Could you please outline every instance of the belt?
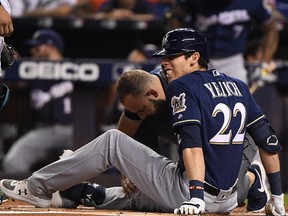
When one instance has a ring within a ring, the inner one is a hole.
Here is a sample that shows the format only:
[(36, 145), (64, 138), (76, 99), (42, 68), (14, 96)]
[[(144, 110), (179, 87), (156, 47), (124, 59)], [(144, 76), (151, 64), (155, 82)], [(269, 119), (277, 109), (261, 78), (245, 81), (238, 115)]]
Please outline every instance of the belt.
[[(204, 191), (210, 194), (210, 195), (217, 196), (218, 196), (221, 191), (221, 190), (206, 183), (204, 183)], [(237, 190), (237, 184), (235, 184), (232, 189), (231, 195), (232, 194)]]

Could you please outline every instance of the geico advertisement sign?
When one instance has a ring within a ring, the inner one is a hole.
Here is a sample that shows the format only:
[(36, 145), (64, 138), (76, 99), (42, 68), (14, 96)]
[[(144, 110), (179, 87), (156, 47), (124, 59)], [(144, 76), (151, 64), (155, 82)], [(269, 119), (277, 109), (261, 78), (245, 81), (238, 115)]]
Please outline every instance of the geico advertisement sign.
[(78, 63), (80, 64), (69, 62), (40, 62), (26, 61), (20, 63), (19, 68), (19, 77), (22, 79), (40, 79), (57, 80), (59, 79), (75, 81), (95, 81), (99, 79), (100, 73), (99, 67), (97, 64), (89, 63)]

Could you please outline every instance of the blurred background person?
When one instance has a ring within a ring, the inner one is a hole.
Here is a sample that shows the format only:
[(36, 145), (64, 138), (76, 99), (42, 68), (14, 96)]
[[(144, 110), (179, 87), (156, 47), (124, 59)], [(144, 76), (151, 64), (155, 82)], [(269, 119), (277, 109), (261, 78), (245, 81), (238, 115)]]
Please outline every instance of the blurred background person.
[(142, 42), (137, 40), (135, 48), (131, 50), (127, 57), (127, 60), (131, 62), (136, 62), (143, 63), (147, 62), (152, 59), (152, 54), (153, 54), (159, 49), (157, 45), (151, 43), (147, 43), (145, 44)]
[(99, 10), (97, 10), (94, 16), (94, 18), (101, 19), (106, 19), (127, 20), (135, 20), (146, 21), (155, 19), (156, 16), (154, 8), (152, 4), (147, 0), (107, 0), (101, 4)]
[[(94, 17), (99, 19), (104, 17), (114, 19), (132, 19), (141, 20), (143, 17), (143, 20), (157, 19), (158, 20), (164, 20), (166, 15), (171, 9), (175, 0), (160, 0), (130, 1), (126, 1), (124, 4), (124, 1), (115, 1), (107, 2), (107, 0), (78, 0), (78, 4), (76, 6), (74, 11), (76, 16), (85, 17)], [(123, 15), (116, 13), (116, 7), (118, 7), (118, 11), (124, 12)], [(115, 8), (115, 12), (108, 11), (113, 7)], [(132, 5), (136, 3), (135, 7)], [(128, 11), (124, 10), (128, 8)], [(108, 15), (109, 12), (112, 14)], [(153, 16), (150, 15), (153, 14)]]
[[(35, 127), (17, 140), (11, 147), (4, 157), (2, 167), (7, 173), (14, 174), (28, 173), (52, 161), (62, 153), (64, 149), (72, 148), (73, 131), (72, 120), (72, 109), (71, 98), (73, 91), (73, 84), (71, 81), (51, 80), (33, 80), (27, 84), (30, 92), (30, 105), (33, 112), (33, 116), (35, 123)], [(27, 45), (31, 46), (31, 58), (37, 61), (41, 61), (56, 62), (64, 60), (62, 53), (64, 50), (64, 42), (62, 37), (55, 31), (51, 29), (40, 29), (34, 33), (32, 39), (26, 41)], [(55, 70), (55, 64), (46, 67), (47, 71), (51, 73), (51, 70)]]
[(3, 42), (4, 38), (2, 37), (6, 36), (10, 36), (14, 30), (14, 29), (11, 17), (11, 8), (8, 1), (6, 0), (1, 0), (0, 3), (0, 35), (1, 39), (0, 46), (0, 51), (2, 51), (3, 47)]
[(285, 20), (286, 22), (288, 18), (288, 1), (286, 0), (266, 0), (268, 5), (272, 8), (272, 12), (276, 18), (280, 21), (280, 23), (284, 24)]
[[(2, 0), (4, 1), (0, 1), (0, 57), (1, 61), (0, 62), (0, 68), (4, 70), (6, 66), (7, 68), (6, 62), (2, 62), (6, 60), (3, 59), (6, 58), (5, 53), (1, 54), (4, 48), (4, 46), (6, 46), (4, 38), (6, 36), (10, 36), (14, 30), (13, 24), (12, 21), (10, 14), (11, 14), (11, 9), (8, 1), (6, 0)], [(9, 90), (7, 86), (2, 84), (1, 75), (0, 73), (0, 111), (5, 104), (8, 98)]]
[(165, 20), (167, 15), (167, 13), (168, 15), (174, 6), (175, 2), (175, 0), (147, 0), (152, 3), (155, 9), (156, 17), (156, 19), (161, 20)]
[(261, 61), (269, 63), (274, 57), (274, 55), (278, 47), (279, 33), (277, 18), (273, 15), (271, 6), (270, 8), (265, 0), (256, 0), (252, 1), (246, 0), (218, 0), (220, 1), (206, 0), (201, 1), (193, 0), (177, 0), (176, 8), (172, 12), (169, 20), (169, 28), (179, 27), (183, 25), (183, 21), (190, 21), (190, 24), (196, 29), (203, 33), (209, 42), (209, 53), (211, 57), (209, 65), (210, 68), (216, 68), (230, 76), (238, 78), (247, 83), (247, 73), (244, 62), (243, 53), (246, 44), (253, 31), (259, 33), (257, 36), (263, 39), (263, 55)]
[(276, 72), (276, 66), (277, 68), (275, 61), (270, 61), (269, 64), (267, 63), (262, 62), (263, 56), (263, 49), (262, 40), (259, 39), (249, 40), (245, 47), (243, 54), (245, 61), (245, 68), (247, 69), (248, 75), (248, 84), (251, 93), (254, 93), (258, 88), (262, 87), (267, 83), (275, 83), (277, 79)]
[(72, 14), (74, 7), (77, 4), (77, 0), (16, 0), (10, 0), (10, 4), (11, 6), (12, 12), (11, 16), (14, 18), (15, 17), (39, 17), (48, 16), (59, 17), (68, 16)]
[[(118, 77), (115, 77), (115, 80), (111, 84), (109, 87), (108, 99), (105, 107), (104, 114), (104, 124), (101, 125), (101, 131), (104, 132), (112, 128), (117, 128), (117, 123), (123, 111), (123, 107), (119, 101), (118, 100), (116, 94), (116, 81)], [(137, 63), (146, 63), (150, 60), (152, 59), (152, 54), (159, 50), (158, 46), (154, 44), (150, 43), (144, 43), (140, 40), (136, 40), (134, 48), (129, 52), (127, 56), (127, 60), (128, 62)], [(131, 69), (130, 66), (127, 70)], [(134, 66), (133, 64), (133, 67), (137, 67), (136, 65)]]
[(288, 18), (288, 1), (286, 0), (276, 0), (276, 6), (277, 10), (279, 10), (284, 17), (287, 22)]
[(86, 17), (93, 16), (100, 7), (106, 0), (78, 0), (78, 1), (75, 7), (74, 8), (74, 12), (73, 12), (76, 16), (81, 17)]
[[(13, 33), (14, 29), (14, 28), (10, 14), (11, 14), (11, 9), (8, 1), (6, 0), (1, 0), (0, 3), (0, 60), (1, 58), (0, 65), (0, 69), (2, 70), (6, 70), (13, 62), (14, 64), (14, 57), (12, 52), (10, 55), (8, 48), (9, 50), (9, 48), (5, 42), (5, 41), (4, 37), (8, 37), (9, 36)], [(1, 71), (0, 78), (0, 112), (6, 104), (8, 100), (9, 96), (9, 89), (7, 85), (3, 84), (2, 77), (2, 73)], [(1, 133), (0, 140), (0, 160), (2, 159), (4, 155), (3, 150), (4, 152), (3, 135), (2, 124), (0, 124), (0, 129)], [(10, 58), (10, 62), (9, 60), (8, 58)], [(0, 198), (1, 200), (1, 195)]]

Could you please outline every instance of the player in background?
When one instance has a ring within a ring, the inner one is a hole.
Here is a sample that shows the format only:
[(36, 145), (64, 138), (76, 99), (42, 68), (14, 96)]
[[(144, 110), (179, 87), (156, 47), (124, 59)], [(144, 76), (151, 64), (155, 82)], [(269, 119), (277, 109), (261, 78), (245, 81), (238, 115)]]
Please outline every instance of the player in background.
[[(118, 75), (113, 76), (111, 83), (108, 90), (108, 97), (104, 112), (104, 123), (107, 125), (101, 125), (100, 128), (103, 133), (109, 129), (115, 128), (117, 127), (117, 123), (121, 114), (123, 111), (123, 107), (119, 102), (117, 98), (116, 89), (116, 85), (118, 77), (119, 79), (120, 74)], [(153, 57), (151, 55), (159, 49), (155, 44), (149, 44), (151, 43), (145, 44), (140, 40), (136, 40), (135, 45), (132, 50), (128, 53), (126, 60), (127, 60), (129, 65), (127, 69), (124, 70), (128, 70), (133, 69), (138, 66), (138, 62), (139, 63), (146, 63), (150, 61)], [(129, 64), (130, 62), (135, 63), (137, 63), (137, 64)]]
[[(1, 70), (5, 70), (7, 67), (11, 66), (14, 62), (14, 51), (5, 42), (4, 37), (8, 37), (13, 33), (14, 29), (12, 21), (10, 14), (11, 14), (11, 8), (9, 2), (6, 0), (0, 0), (0, 59), (1, 57), (0, 66)], [(1, 71), (0, 78), (0, 109), (1, 111), (7, 102), (9, 97), (9, 87), (2, 83), (2, 73)], [(8, 200), (6, 196), (0, 190), (0, 203), (4, 202)]]
[(14, 18), (29, 17), (67, 17), (73, 15), (73, 11), (76, 6), (78, 1), (76, 0), (27, 0), (15, 1), (11, 0), (10, 3), (12, 10), (12, 14), (10, 15)]
[(96, 19), (105, 19), (126, 20), (136, 20), (147, 21), (155, 19), (156, 15), (153, 6), (149, 1), (145, 0), (107, 0), (101, 4), (99, 8), (92, 17)]
[[(5, 54), (4, 53), (2, 54), (5, 45), (4, 37), (8, 37), (9, 36), (13, 33), (14, 29), (12, 21), (10, 14), (11, 14), (11, 10), (9, 2), (6, 0), (0, 0), (0, 55), (1, 59), (0, 66), (1, 69), (5, 69), (8, 65), (4, 65), (8, 59), (3, 59)], [(0, 87), (0, 109), (2, 109), (6, 103), (8, 99), (9, 93), (9, 89), (6, 85), (2, 84), (1, 80)], [(5, 60), (5, 63), (2, 61)], [(8, 54), (9, 56), (9, 53), (5, 53)]]
[(216, 68), (224, 73), (241, 80), (247, 83), (247, 72), (245, 68), (243, 54), (244, 49), (252, 30), (256, 31), (257, 29), (261, 32), (260, 36), (263, 41), (263, 55), (261, 61), (268, 63), (272, 60), (278, 46), (279, 35), (277, 18), (272, 13), (272, 9), (268, 5), (265, 0), (256, 0), (252, 1), (246, 0), (222, 0), (218, 1), (208, 0), (198, 1), (176, 0), (176, 7), (172, 12), (169, 20), (170, 28), (178, 27), (183, 25), (183, 20), (191, 20), (191, 24), (194, 28), (203, 33), (209, 42), (209, 53), (210, 57), (209, 68)]
[[(73, 84), (71, 81), (53, 80), (34, 81), (34, 80), (26, 84), (30, 94), (30, 104), (33, 111), (33, 120), (35, 120), (35, 124), (33, 128), (13, 143), (11, 147), (6, 154), (3, 160), (3, 169), (8, 173), (14, 174), (25, 173), (33, 171), (34, 167), (38, 163), (45, 163), (45, 160), (49, 160), (53, 154), (57, 155), (65, 149), (72, 148), (73, 131), (72, 118), (72, 106), (71, 102), (73, 89)], [(34, 33), (32, 38), (26, 41), (27, 45), (31, 48), (31, 58), (36, 61), (45, 61), (50, 62), (51, 70), (56, 70), (54, 62), (60, 61), (64, 60), (63, 54), (64, 48), (64, 41), (60, 34), (51, 29), (39, 29)]]
[[(66, 206), (70, 198), (70, 206), (88, 202), (97, 208), (118, 209), (132, 209), (142, 211), (157, 211), (192, 214), (206, 213), (224, 213), (231, 212), (237, 205), (237, 178), (242, 158), (244, 137), (246, 129), (261, 149), (261, 153), (271, 186), (272, 198), (269, 202), (269, 206), (274, 215), (285, 215), (283, 195), (279, 182), (280, 168), (278, 152), (281, 148), (274, 131), (260, 109), (255, 102), (246, 84), (239, 80), (220, 73), (216, 69), (207, 70), (208, 56), (206, 39), (200, 34), (192, 29), (179, 29), (166, 33), (163, 40), (162, 48), (156, 55), (163, 56), (163, 67), (168, 81), (172, 81), (168, 87), (168, 97), (173, 125), (173, 131), (179, 136), (179, 163), (175, 163), (151, 150), (118, 130), (111, 130), (101, 135), (94, 140), (77, 150), (69, 156), (53, 163), (35, 172), (26, 180), (19, 181), (3, 179), (0, 183), (0, 187), (9, 197), (27, 202), (40, 207), (51, 206), (53, 193), (54, 206)], [(165, 106), (166, 97), (163, 88), (159, 88), (160, 79), (144, 71), (134, 70), (123, 74), (118, 82), (117, 89), (120, 100), (129, 111), (136, 113), (143, 119)], [(105, 171), (110, 166), (114, 166), (131, 180), (139, 189), (131, 198), (127, 198), (120, 187), (108, 188), (99, 187), (89, 195), (90, 199), (79, 196), (83, 188), (77, 184)], [(75, 185), (73, 193), (66, 192), (54, 193), (58, 190), (64, 190)], [(182, 48), (178, 49), (174, 47), (176, 42), (182, 42)], [(258, 191), (259, 185), (254, 182), (254, 189)], [(223, 132), (223, 124), (227, 126)], [(272, 167), (271, 161), (275, 162)]]

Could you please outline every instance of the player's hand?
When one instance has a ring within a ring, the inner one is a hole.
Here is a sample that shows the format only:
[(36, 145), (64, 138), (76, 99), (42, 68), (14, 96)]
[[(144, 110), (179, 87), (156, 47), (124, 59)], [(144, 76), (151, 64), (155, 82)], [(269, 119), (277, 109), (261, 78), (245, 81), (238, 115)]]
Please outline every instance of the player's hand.
[(12, 20), (9, 14), (1, 4), (0, 9), (0, 36), (10, 36), (14, 30), (12, 22)]
[(122, 180), (122, 185), (125, 195), (130, 198), (138, 189), (127, 177), (123, 176), (121, 182)]
[(279, 195), (275, 195), (271, 194), (270, 200), (268, 202), (266, 206), (265, 212), (266, 210), (266, 215), (273, 216), (284, 216), (286, 215), (285, 211), (284, 202), (284, 194)]
[(202, 199), (196, 198), (191, 198), (191, 200), (189, 201), (183, 202), (179, 209), (178, 208), (174, 209), (174, 214), (176, 214), (197, 215), (201, 213), (205, 213), (205, 203)]

